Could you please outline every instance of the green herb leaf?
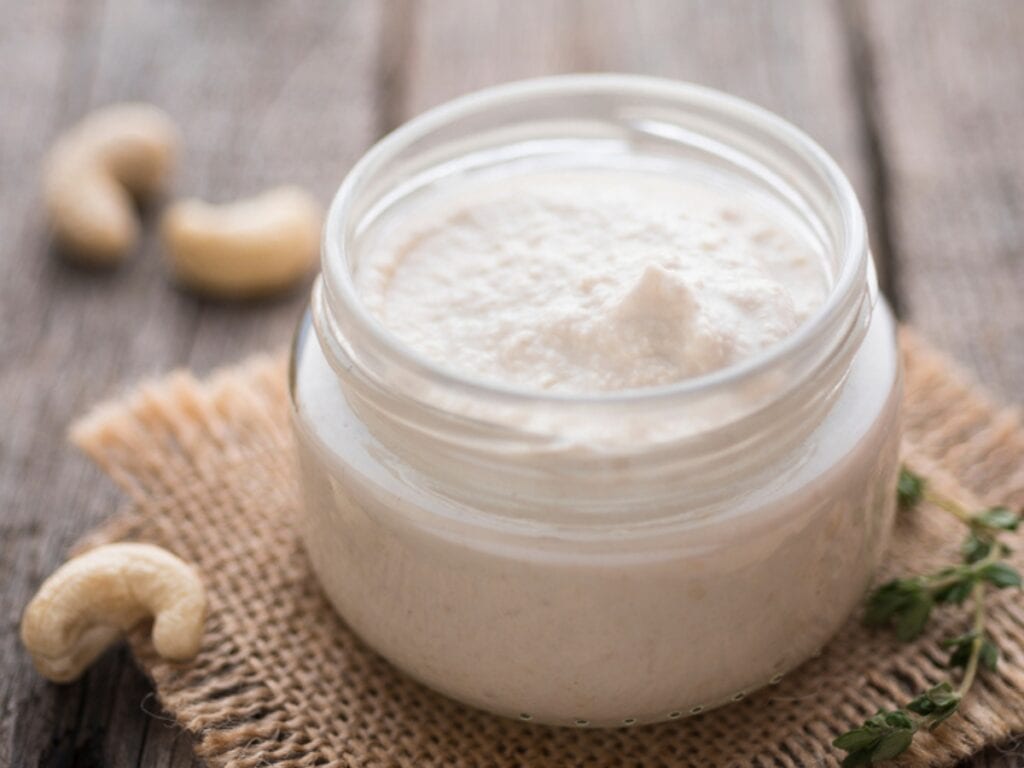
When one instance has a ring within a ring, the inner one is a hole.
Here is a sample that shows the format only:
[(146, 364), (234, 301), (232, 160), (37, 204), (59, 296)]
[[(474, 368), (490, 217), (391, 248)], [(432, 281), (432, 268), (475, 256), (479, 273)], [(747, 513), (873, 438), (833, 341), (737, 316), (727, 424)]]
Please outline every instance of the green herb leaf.
[(892, 732), (883, 738), (871, 753), (871, 762), (876, 763), (891, 759), (901, 754), (907, 750), (911, 744), (914, 736), (914, 731), (906, 729), (901, 729)]
[(1003, 562), (995, 562), (981, 569), (978, 575), (998, 588), (1013, 587), (1022, 587), (1022, 581), (1021, 574), (1014, 568), (1008, 564)]
[(972, 631), (962, 635), (941, 641), (940, 645), (944, 648), (953, 648), (966, 642), (969, 643), (977, 636), (976, 632)]
[(907, 707), (908, 710), (921, 715), (931, 715), (935, 710), (935, 705), (923, 694), (908, 702)]
[(946, 587), (936, 591), (934, 595), (934, 599), (936, 603), (945, 604), (962, 604), (970, 595), (975, 582), (973, 575), (967, 575), (962, 579)]
[(942, 712), (951, 707), (955, 710), (960, 700), (959, 695), (948, 681), (944, 681), (928, 690), (911, 701), (906, 708), (914, 713), (928, 716)]
[(927, 691), (925, 695), (937, 706), (941, 707), (950, 704), (956, 704), (960, 701), (960, 696), (954, 689), (951, 683), (947, 681), (943, 681)]
[(967, 536), (961, 548), (965, 563), (972, 564), (985, 558), (990, 554), (993, 544), (991, 541), (980, 537), (972, 530)]
[(865, 727), (851, 730), (845, 733), (833, 740), (832, 745), (837, 748), (849, 752), (858, 751), (864, 749), (872, 750), (882, 737), (876, 729), (870, 729)]
[(862, 725), (843, 734), (833, 741), (834, 746), (849, 753), (843, 762), (843, 766), (864, 766), (891, 759), (906, 750), (912, 741), (914, 733), (918, 730), (919, 724), (906, 710), (899, 709), (890, 711), (882, 710), (866, 720)]
[(974, 516), (974, 521), (979, 524), (989, 528), (1008, 531), (1016, 531), (1021, 522), (1021, 515), (1004, 506), (999, 506), (986, 509)]
[(907, 705), (907, 709), (917, 714), (927, 717), (926, 725), (931, 731), (957, 711), (961, 698), (949, 682), (944, 682), (935, 686), (913, 700)]
[(951, 649), (950, 657), (947, 662), (947, 666), (951, 668), (961, 668), (966, 666), (974, 650), (974, 641), (976, 637), (975, 633), (971, 632), (962, 636), (943, 641), (942, 645), (947, 648)]
[(896, 710), (885, 714), (885, 723), (890, 726), (898, 728), (910, 729), (914, 729), (914, 723), (904, 710)]
[(898, 505), (903, 509), (909, 509), (917, 505), (923, 497), (925, 484), (925, 480), (920, 476), (911, 471), (905, 467), (901, 467), (897, 488)]
[(895, 620), (895, 633), (898, 639), (903, 642), (908, 642), (920, 636), (930, 616), (934, 602), (932, 596), (926, 593), (922, 593), (907, 606)]
[(877, 731), (881, 731), (885, 729), (886, 725), (885, 719), (888, 712), (880, 709), (877, 713), (865, 721), (865, 727), (870, 729), (873, 728)]
[[(977, 635), (974, 631), (961, 636), (943, 641), (942, 646), (952, 650), (947, 664), (951, 668), (966, 667), (974, 650), (974, 643)], [(987, 636), (983, 636), (981, 644), (978, 650), (980, 664), (986, 669), (993, 670), (997, 667), (1000, 653), (998, 648)]]
[(993, 643), (986, 639), (983, 643), (980, 652), (980, 664), (990, 671), (995, 671), (998, 665), (1000, 654), (999, 648)]
[(852, 752), (846, 756), (842, 763), (842, 768), (862, 768), (869, 765), (872, 761), (872, 749), (863, 750)]
[(868, 625), (877, 626), (887, 623), (911, 601), (920, 590), (920, 586), (913, 580), (897, 579), (883, 584), (876, 588), (869, 596), (865, 614), (865, 621)]
[(936, 710), (931, 717), (927, 727), (929, 731), (933, 730), (959, 710), (959, 700), (940, 707)]
[(878, 626), (891, 623), (895, 626), (898, 637), (902, 640), (911, 640), (919, 635), (929, 616), (934, 601), (931, 595), (921, 582), (915, 579), (897, 579), (881, 585), (869, 597), (864, 619), (869, 626)]

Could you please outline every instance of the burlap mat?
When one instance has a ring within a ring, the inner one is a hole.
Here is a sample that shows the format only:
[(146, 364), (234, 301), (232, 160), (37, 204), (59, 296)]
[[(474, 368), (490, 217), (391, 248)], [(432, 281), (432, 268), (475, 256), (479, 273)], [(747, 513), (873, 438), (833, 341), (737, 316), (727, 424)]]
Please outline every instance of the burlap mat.
[[(135, 657), (154, 682), (163, 707), (194, 737), (197, 753), (214, 765), (251, 766), (549, 766), (800, 766), (835, 763), (840, 756), (828, 745), (833, 737), (883, 706), (895, 706), (946, 675), (939, 639), (961, 633), (967, 620), (962, 611), (943, 611), (925, 639), (901, 646), (886, 632), (869, 632), (853, 619), (824, 652), (776, 685), (739, 703), (694, 718), (652, 726), (613, 730), (556, 729), (509, 721), (463, 707), (405, 678), (363, 645), (333, 613), (318, 589), (292, 525), (297, 505), (283, 359), (262, 356), (201, 381), (179, 372), (99, 409), (73, 427), (72, 438), (129, 494), (130, 509), (84, 543), (125, 538), (159, 543), (198, 565), (209, 588), (211, 609), (202, 651), (195, 663), (178, 667), (156, 659), (142, 629), (129, 638)], [(1024, 436), (1016, 413), (997, 409), (942, 358), (905, 333), (907, 453), (912, 460), (988, 502), (1024, 505)], [(1024, 604), (1018, 591), (1004, 590), (995, 598), (990, 630), (1005, 654), (998, 673), (985, 675), (972, 691), (963, 717), (953, 718), (933, 735), (920, 735), (905, 765), (946, 765), (1024, 730)], [(924, 508), (901, 518), (888, 561), (887, 573), (917, 571), (954, 558), (963, 531), (938, 510)]]

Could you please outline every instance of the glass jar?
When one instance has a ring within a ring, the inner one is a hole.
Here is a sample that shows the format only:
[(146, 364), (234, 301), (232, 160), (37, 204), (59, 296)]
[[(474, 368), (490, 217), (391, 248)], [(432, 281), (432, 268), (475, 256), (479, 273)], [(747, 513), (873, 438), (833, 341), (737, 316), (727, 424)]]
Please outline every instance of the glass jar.
[[(889, 535), (898, 465), (900, 375), (892, 315), (878, 294), (861, 211), (846, 177), (820, 148), (788, 123), (748, 103), (697, 86), (639, 77), (598, 75), (550, 78), (498, 87), (460, 99), (422, 115), (382, 140), (350, 171), (331, 206), (323, 241), (323, 270), (294, 346), (291, 387), (305, 505), (302, 527), (306, 549), (327, 596), (351, 628), (399, 669), (458, 700), (510, 717), (561, 725), (617, 726), (673, 719), (741, 698), (809, 658), (834, 634), (861, 600)], [(654, 172), (715, 174), (770, 201), (820, 253), (832, 284), (826, 302), (790, 338), (735, 366), (663, 387), (584, 395), (527, 391), (469, 380), (405, 348), (359, 304), (352, 278), (375, 231), (414, 207), (419, 194), (469, 178), (539, 167), (640, 168)]]

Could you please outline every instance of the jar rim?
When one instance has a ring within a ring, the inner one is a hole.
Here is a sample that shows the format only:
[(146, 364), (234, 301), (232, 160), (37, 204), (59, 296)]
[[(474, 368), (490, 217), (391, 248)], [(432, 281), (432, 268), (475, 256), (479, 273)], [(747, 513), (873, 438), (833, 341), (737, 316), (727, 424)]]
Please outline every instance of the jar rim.
[[(655, 406), (740, 385), (791, 359), (843, 321), (870, 270), (865, 219), (851, 183), (833, 159), (807, 134), (777, 115), (746, 100), (694, 83), (646, 76), (604, 73), (551, 76), (507, 83), (467, 94), (422, 113), (381, 139), (362, 156), (345, 177), (328, 210), (322, 240), (323, 300), (331, 313), (344, 313), (345, 324), (370, 340), (378, 357), (406, 372), (444, 388), (513, 405), (537, 404), (556, 406)], [(345, 255), (345, 223), (352, 215), (358, 193), (375, 164), (453, 121), (503, 103), (520, 99), (585, 94), (619, 94), (667, 98), (729, 117), (778, 141), (810, 162), (826, 184), (840, 216), (841, 247), (840, 266), (826, 299), (791, 335), (743, 360), (707, 373), (658, 386), (598, 392), (565, 392), (540, 390), (481, 379), (444, 367), (404, 343), (376, 319), (360, 300)]]

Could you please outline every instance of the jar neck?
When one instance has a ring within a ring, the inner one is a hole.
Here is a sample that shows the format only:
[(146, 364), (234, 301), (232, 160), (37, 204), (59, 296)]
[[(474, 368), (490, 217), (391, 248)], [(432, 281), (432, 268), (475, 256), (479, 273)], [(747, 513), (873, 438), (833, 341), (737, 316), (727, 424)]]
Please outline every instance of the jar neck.
[[(874, 291), (865, 291), (851, 323), (796, 376), (780, 368), (748, 381), (738, 391), (711, 396), (704, 407), (734, 414), (718, 423), (674, 431), (648, 427), (683, 420), (681, 413), (694, 407), (676, 409), (671, 403), (651, 407), (585, 408), (562, 419), (519, 404), (491, 411), (491, 419), (462, 413), (457, 405), (421, 400), (371, 375), (344, 345), (324, 344), (326, 316), (321, 286), (314, 291), (313, 314), (318, 337), (352, 407), (378, 442), (418, 476), (417, 484), (451, 500), (513, 518), (548, 522), (614, 525), (628, 504), (658, 510), (684, 498), (693, 515), (707, 515), (747, 488), (797, 468), (810, 448), (807, 438), (825, 418), (838, 395), (871, 317)], [(604, 425), (611, 431), (592, 428), (593, 438), (567, 436), (579, 424)], [(632, 422), (634, 426), (613, 438), (614, 426)], [(629, 522), (637, 522), (636, 514), (626, 509)]]
[[(829, 410), (864, 336), (877, 293), (860, 210), (844, 176), (818, 147), (789, 125), (755, 107), (704, 89), (642, 78), (587, 76), (517, 84), (460, 100), (416, 120), (378, 144), (350, 173), (332, 206), (324, 236), (324, 274), (314, 290), (312, 312), (319, 341), (351, 405), (375, 437), (438, 494), (520, 519), (614, 522), (614, 514), (630, 504), (655, 508), (684, 494), (688, 509), (710, 509), (735, 490), (737, 478), (753, 479), (797, 460), (801, 445)], [(394, 210), (424, 185), (517, 162), (564, 161), (572, 145), (591, 163), (622, 162), (622, 155), (687, 157), (687, 161), (715, 163), (779, 199), (819, 242), (833, 282), (826, 304), (788, 339), (750, 359), (720, 371), (665, 387), (581, 396), (523, 391), (490, 385), (443, 370), (397, 342), (360, 304), (352, 281), (363, 239), (383, 214)]]

